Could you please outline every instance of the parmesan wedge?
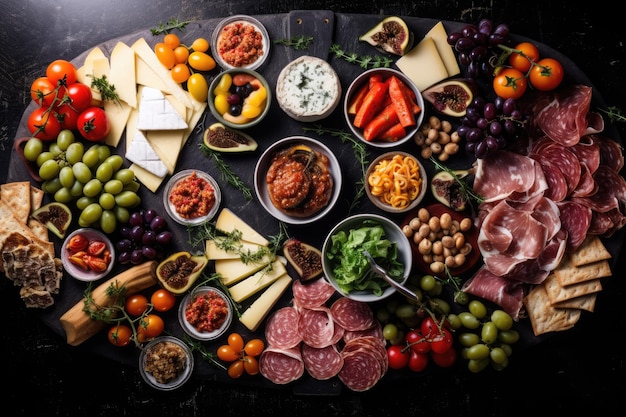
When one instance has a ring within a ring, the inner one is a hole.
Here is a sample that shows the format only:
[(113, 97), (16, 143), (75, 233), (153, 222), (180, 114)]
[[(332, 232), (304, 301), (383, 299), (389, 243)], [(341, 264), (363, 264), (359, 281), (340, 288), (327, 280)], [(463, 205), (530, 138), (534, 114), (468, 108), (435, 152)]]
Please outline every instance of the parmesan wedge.
[(292, 283), (291, 277), (287, 274), (285, 274), (272, 283), (250, 306), (241, 316), (239, 321), (247, 327), (251, 331), (256, 331), (261, 323), (267, 316), (271, 310), (286, 290)]

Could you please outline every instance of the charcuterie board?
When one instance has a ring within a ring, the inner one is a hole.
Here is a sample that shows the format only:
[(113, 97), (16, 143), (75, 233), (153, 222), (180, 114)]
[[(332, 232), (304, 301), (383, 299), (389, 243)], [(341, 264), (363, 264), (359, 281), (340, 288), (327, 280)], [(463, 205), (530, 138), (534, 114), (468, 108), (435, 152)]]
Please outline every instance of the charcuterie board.
[[(404, 216), (382, 212), (363, 196), (356, 208), (350, 211), (351, 203), (357, 194), (357, 188), (362, 178), (361, 166), (350, 145), (331, 135), (317, 135), (314, 130), (318, 125), (326, 129), (338, 129), (348, 132), (340, 105), (330, 117), (314, 124), (301, 123), (287, 117), (274, 102), (268, 115), (261, 123), (246, 132), (255, 138), (260, 148), (252, 153), (223, 155), (223, 159), (240, 177), (244, 183), (253, 189), (255, 164), (262, 152), (275, 142), (283, 138), (296, 135), (310, 136), (329, 147), (340, 162), (342, 178), (341, 196), (331, 212), (313, 224), (287, 226), (288, 233), (320, 248), (327, 233), (340, 219), (356, 213), (381, 213), (400, 224)], [(279, 71), (293, 59), (305, 53), (328, 60), (336, 71), (344, 89), (364, 70), (357, 65), (332, 57), (329, 52), (330, 43), (338, 43), (343, 49), (363, 55), (371, 55), (376, 53), (371, 46), (359, 41), (359, 36), (380, 21), (380, 16), (352, 14), (341, 14), (324, 11), (295, 11), (287, 14), (255, 16), (264, 24), (272, 40), (286, 39), (298, 36), (310, 36), (314, 39), (308, 50), (298, 51), (283, 45), (274, 44), (267, 62), (260, 71), (274, 90)], [(278, 235), (280, 224), (263, 209), (255, 195), (250, 201), (238, 190), (221, 180), (222, 207), (227, 207), (265, 236)], [(200, 169), (209, 173), (219, 181), (220, 172), (213, 162), (197, 150), (204, 130), (214, 121), (208, 110), (186, 143), (175, 170)], [(60, 295), (56, 297), (54, 306), (41, 312), (41, 319), (63, 339), (64, 333), (59, 322), (61, 315), (82, 298), (86, 283), (64, 277)], [(197, 377), (212, 381), (274, 388), (278, 387), (263, 378), (244, 378), (234, 381), (223, 371), (206, 362), (198, 361), (194, 371)], [(94, 337), (80, 348), (135, 366), (140, 352), (132, 349), (123, 350), (109, 345), (104, 338)], [(343, 387), (338, 380), (318, 381), (307, 375), (287, 387), (297, 393), (333, 395), (342, 391)], [(565, 56), (545, 45), (539, 45), (541, 52), (558, 58), (567, 69), (566, 81), (592, 85), (586, 76)], [(159, 39), (147, 28), (98, 45), (108, 55), (119, 41), (130, 44), (144, 37), (152, 47)], [(190, 39), (201, 36), (208, 38), (221, 19), (217, 18), (188, 24), (181, 36)], [(412, 17), (404, 17), (417, 40), (436, 24), (437, 20)], [(161, 189), (154, 193), (142, 187), (139, 192), (143, 206), (155, 208), (165, 214)], [(187, 228), (171, 221), (167, 224), (174, 234), (174, 246), (180, 250), (190, 250)], [(21, 160), (13, 155), (9, 169), (8, 181), (15, 181), (31, 178)], [(528, 320), (521, 322), (522, 344), (528, 346), (541, 342), (543, 338), (533, 336)], [(615, 260), (623, 242), (623, 229), (606, 241), (607, 248)], [(174, 311), (165, 315), (167, 332), (179, 337), (183, 336)], [(449, 160), (448, 166), (453, 169), (464, 169), (471, 165), (473, 158), (460, 154)], [(30, 107), (26, 111), (17, 133), (16, 138), (27, 136), (26, 121)], [(409, 377), (408, 373), (389, 374), (380, 383), (387, 383)], [(236, 321), (231, 329), (249, 337), (250, 332)], [(459, 29), (464, 23), (444, 22), (446, 29), (452, 31)], [(397, 149), (417, 153), (416, 144), (408, 143)], [(368, 159), (372, 160), (382, 152), (368, 147)], [(288, 305), (291, 301), (289, 290), (277, 305)], [(594, 103), (600, 105), (604, 102), (599, 92), (593, 91)], [(81, 65), (89, 51), (71, 60), (77, 65)], [(615, 131), (608, 131), (607, 135), (616, 140), (621, 141)], [(220, 342), (206, 343), (209, 350), (214, 350)], [(424, 165), (431, 176), (435, 169), (431, 164)], [(113, 272), (123, 270), (124, 266), (118, 265)], [(428, 195), (425, 204), (433, 201)], [(61, 241), (55, 241), (58, 250)], [(119, 149), (124, 149), (123, 139)], [(516, 36), (520, 41), (526, 38)], [(256, 334), (261, 336), (262, 328)]]

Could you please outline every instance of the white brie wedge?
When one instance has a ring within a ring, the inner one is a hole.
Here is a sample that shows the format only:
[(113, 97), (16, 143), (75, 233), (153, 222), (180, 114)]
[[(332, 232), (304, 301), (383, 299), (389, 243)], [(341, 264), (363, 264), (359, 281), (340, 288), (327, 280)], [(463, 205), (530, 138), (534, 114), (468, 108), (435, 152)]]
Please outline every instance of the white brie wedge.
[(171, 130), (188, 129), (188, 124), (184, 119), (171, 104), (160, 90), (145, 85), (142, 90), (139, 111), (139, 116), (137, 129), (146, 131), (151, 130)]
[(144, 136), (141, 131), (137, 130), (129, 147), (126, 153), (126, 158), (131, 161), (160, 178), (163, 178), (169, 172), (166, 166)]

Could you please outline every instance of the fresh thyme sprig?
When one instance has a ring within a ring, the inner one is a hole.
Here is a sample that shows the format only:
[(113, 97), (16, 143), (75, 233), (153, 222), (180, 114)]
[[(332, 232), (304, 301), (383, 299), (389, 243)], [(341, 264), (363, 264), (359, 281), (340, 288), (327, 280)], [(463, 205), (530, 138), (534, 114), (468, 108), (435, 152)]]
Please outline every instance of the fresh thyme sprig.
[(201, 151), (205, 156), (214, 160), (219, 170), (220, 170), (222, 179), (235, 188), (242, 192), (246, 200), (250, 201), (253, 197), (251, 190), (241, 179), (223, 160), (219, 154), (211, 149), (203, 143), (199, 143), (199, 147)]
[(614, 123), (617, 122), (626, 122), (626, 117), (617, 106), (611, 106), (606, 109), (600, 109), (600, 111), (604, 113), (608, 116), (610, 121)]
[(96, 77), (92, 73), (87, 76), (92, 78), (91, 85), (92, 88), (96, 88), (100, 92), (102, 100), (106, 100), (115, 102), (116, 104), (120, 105), (120, 99), (116, 89), (115, 85), (109, 83), (106, 75), (102, 75), (102, 77)]
[(190, 348), (192, 352), (196, 351), (200, 354), (203, 359), (220, 368), (226, 370), (227, 368), (222, 364), (216, 360), (217, 355), (208, 351), (207, 349), (201, 342), (192, 340), (188, 335), (184, 334), (183, 337), (184, 340)]
[(382, 67), (389, 68), (394, 61), (390, 58), (382, 56), (360, 56), (355, 53), (348, 53), (343, 50), (339, 44), (333, 43), (330, 48), (330, 52), (335, 55), (336, 58), (340, 58), (345, 60), (350, 63), (357, 64), (361, 67), (365, 69), (378, 68)]
[(169, 20), (164, 24), (159, 22), (158, 27), (149, 29), (153, 35), (166, 34), (170, 32), (175, 29), (181, 31), (192, 21), (181, 21), (177, 18), (173, 18)]
[(304, 132), (313, 132), (320, 136), (326, 134), (339, 138), (344, 143), (351, 143), (355, 158), (359, 162), (361, 169), (361, 179), (356, 183), (357, 187), (355, 197), (349, 207), (349, 213), (358, 205), (360, 200), (365, 193), (365, 185), (364, 180), (367, 169), (369, 163), (367, 150), (364, 144), (356, 139), (350, 134), (339, 129), (335, 129), (325, 128), (320, 125), (317, 125), (313, 128), (303, 127)]
[(475, 193), (468, 184), (468, 183), (458, 176), (454, 171), (447, 167), (441, 164), (432, 156), (430, 159), (438, 170), (448, 172), (461, 188), (462, 193), (469, 199), (469, 198), (473, 199), (476, 203), (480, 204), (484, 201), (483, 197)]
[(305, 36), (297, 36), (299, 37), (294, 37), (287, 39), (279, 39), (274, 41), (274, 43), (286, 46), (291, 47), (296, 50), (302, 50), (307, 49), (313, 40), (313, 37)]

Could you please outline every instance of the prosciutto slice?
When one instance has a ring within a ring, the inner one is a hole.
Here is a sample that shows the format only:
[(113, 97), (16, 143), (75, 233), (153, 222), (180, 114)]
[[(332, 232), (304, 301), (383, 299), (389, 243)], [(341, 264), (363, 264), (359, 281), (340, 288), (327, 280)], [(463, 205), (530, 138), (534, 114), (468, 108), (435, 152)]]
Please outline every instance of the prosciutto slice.
[(518, 320), (523, 303), (524, 290), (521, 281), (513, 280), (502, 277), (492, 273), (483, 265), (474, 275), (463, 284), (462, 290), (468, 293), (478, 296), (494, 303), (502, 307), (504, 311), (510, 314), (514, 320)]
[(491, 153), (486, 158), (478, 159), (476, 173), (473, 187), (475, 192), (482, 196), (485, 202), (490, 202), (505, 199), (515, 192), (520, 193), (526, 193), (532, 187), (535, 182), (535, 162), (526, 156), (509, 151), (501, 150)]

